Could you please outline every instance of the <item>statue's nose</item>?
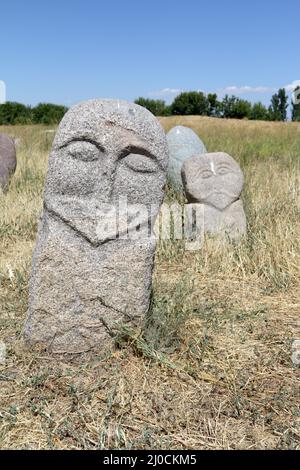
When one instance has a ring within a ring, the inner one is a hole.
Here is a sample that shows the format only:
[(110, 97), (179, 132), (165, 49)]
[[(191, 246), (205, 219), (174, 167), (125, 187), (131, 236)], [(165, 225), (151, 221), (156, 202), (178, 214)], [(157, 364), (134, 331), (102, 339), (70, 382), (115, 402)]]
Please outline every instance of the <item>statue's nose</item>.
[(114, 183), (116, 167), (116, 159), (114, 155), (106, 155), (104, 159), (99, 162), (100, 167), (98, 172), (95, 190), (95, 194), (99, 202), (110, 203), (112, 195)]

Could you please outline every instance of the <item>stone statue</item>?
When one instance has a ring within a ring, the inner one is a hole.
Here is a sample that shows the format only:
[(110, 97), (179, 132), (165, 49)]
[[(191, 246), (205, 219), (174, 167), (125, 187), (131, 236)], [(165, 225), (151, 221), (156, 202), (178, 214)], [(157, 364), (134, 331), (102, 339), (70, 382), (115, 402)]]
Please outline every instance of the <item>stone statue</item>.
[(157, 119), (147, 110), (135, 104), (116, 100), (91, 100), (80, 104), (70, 109), (63, 119), (55, 137), (50, 157), (44, 197), (44, 210), (40, 223), (30, 285), (29, 311), (24, 333), (25, 339), (29, 344), (42, 343), (53, 353), (80, 353), (105, 347), (111, 340), (120, 324), (127, 323), (136, 324), (148, 311), (151, 291), (153, 262), (156, 242), (152, 234), (152, 228), (163, 198), (168, 162), (168, 152), (165, 134)]
[(246, 232), (246, 219), (242, 202), (240, 198), (244, 182), (243, 174), (238, 164), (232, 157), (225, 153), (220, 152), (218, 153), (209, 153), (193, 156), (185, 161), (182, 167), (182, 178), (185, 191), (188, 202), (195, 205), (199, 204), (203, 204), (203, 219), (202, 223), (203, 232), (228, 238), (232, 240), (239, 240)]

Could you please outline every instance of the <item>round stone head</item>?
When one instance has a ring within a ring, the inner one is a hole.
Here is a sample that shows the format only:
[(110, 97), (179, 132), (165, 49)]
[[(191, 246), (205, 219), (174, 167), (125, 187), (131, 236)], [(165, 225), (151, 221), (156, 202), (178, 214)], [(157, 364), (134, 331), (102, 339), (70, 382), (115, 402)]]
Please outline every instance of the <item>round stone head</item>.
[(169, 168), (168, 173), (170, 181), (177, 190), (182, 189), (181, 168), (184, 161), (193, 155), (205, 153), (207, 152), (204, 144), (196, 133), (191, 128), (179, 125), (172, 128), (167, 134), (167, 139), (170, 157), (169, 162)]
[(53, 212), (91, 241), (97, 238), (95, 231), (99, 211), (105, 206), (116, 205), (121, 198), (126, 198), (127, 205), (142, 204), (148, 207), (155, 204), (159, 206), (162, 201), (168, 163), (168, 152), (165, 134), (157, 119), (146, 109), (135, 104), (117, 100), (92, 100), (81, 103), (70, 109), (63, 119), (56, 134), (50, 159), (46, 184), (45, 201), (46, 208)]
[(12, 138), (11, 138), (5, 134), (0, 133), (0, 189), (7, 190), (8, 185), (10, 176), (15, 172), (16, 167), (17, 163), (16, 158), (16, 151), (15, 144)]
[(219, 210), (223, 210), (239, 198), (243, 188), (244, 180), (242, 171), (236, 161), (229, 155), (220, 151), (219, 153), (208, 153), (194, 156), (185, 161), (182, 167), (182, 178), (187, 198), (191, 202), (198, 202), (213, 206)]

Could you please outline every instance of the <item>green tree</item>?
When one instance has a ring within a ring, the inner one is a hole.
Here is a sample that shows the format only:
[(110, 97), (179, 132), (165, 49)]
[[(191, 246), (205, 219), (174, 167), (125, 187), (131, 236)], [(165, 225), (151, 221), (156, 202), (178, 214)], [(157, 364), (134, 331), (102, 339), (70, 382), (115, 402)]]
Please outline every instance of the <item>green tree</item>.
[(221, 104), (219, 100), (218, 102), (217, 94), (208, 93), (210, 94), (207, 95), (208, 107), (208, 116), (215, 117), (219, 117), (221, 113)]
[(209, 109), (209, 104), (207, 98), (204, 93), (195, 91), (189, 92), (183, 92), (176, 97), (175, 98), (171, 106), (171, 113), (175, 115), (208, 115)]
[(288, 97), (285, 89), (283, 88), (282, 88), (278, 90), (278, 92), (273, 95), (271, 99), (271, 104), (269, 108), (270, 119), (274, 121), (284, 121), (287, 119)]
[(238, 98), (237, 99), (233, 110), (234, 112), (234, 118), (239, 119), (250, 118), (252, 109), (252, 105), (249, 101)]
[(300, 121), (300, 86), (298, 86), (294, 91), (294, 100), (292, 100), (292, 121)]
[(20, 103), (14, 102), (7, 102), (0, 105), (0, 125), (30, 124), (32, 120), (32, 112), (31, 108)]
[(32, 109), (33, 122), (37, 124), (41, 124), (50, 125), (59, 123), (68, 109), (67, 107), (61, 105), (57, 105), (49, 103), (41, 103)]
[(233, 95), (231, 96), (225, 95), (221, 105), (222, 117), (227, 118), (235, 118), (237, 119), (250, 118), (252, 107), (251, 103), (249, 101), (240, 99)]
[(271, 99), (271, 103), (268, 110), (271, 122), (272, 121), (280, 121), (281, 119), (280, 120), (279, 102), (279, 98), (277, 94), (274, 94)]
[(288, 96), (286, 92), (285, 88), (280, 88), (278, 92), (279, 98), (279, 107), (281, 119), (282, 121), (286, 121), (287, 119), (288, 100)]
[(234, 109), (235, 103), (237, 98), (234, 96), (225, 95), (225, 96), (222, 101), (221, 105), (221, 109), (222, 117), (227, 118), (232, 118), (234, 113)]
[(250, 115), (250, 119), (253, 120), (265, 120), (265, 121), (269, 120), (269, 113), (267, 108), (260, 102), (253, 104), (252, 109)]
[(156, 100), (139, 97), (139, 98), (135, 100), (135, 103), (146, 108), (147, 109), (153, 114), (156, 116), (165, 116), (170, 115), (170, 107), (166, 105), (165, 101), (161, 100)]

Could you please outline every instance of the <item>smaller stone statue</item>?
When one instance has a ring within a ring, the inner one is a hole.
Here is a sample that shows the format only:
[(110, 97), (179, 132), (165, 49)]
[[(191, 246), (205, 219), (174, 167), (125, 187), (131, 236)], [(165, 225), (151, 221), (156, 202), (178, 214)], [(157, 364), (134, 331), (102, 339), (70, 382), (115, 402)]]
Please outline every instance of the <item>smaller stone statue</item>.
[[(203, 214), (203, 220), (198, 223), (198, 228), (201, 227), (203, 233), (208, 233), (235, 241), (239, 240), (246, 232), (246, 219), (242, 202), (240, 198), (244, 183), (243, 174), (239, 165), (231, 156), (222, 152), (217, 153), (208, 153), (194, 156), (184, 161), (181, 171), (184, 189), (189, 203), (193, 204), (195, 209), (199, 203), (203, 205), (202, 210), (198, 212)], [(193, 223), (188, 221), (192, 228)]]

